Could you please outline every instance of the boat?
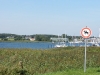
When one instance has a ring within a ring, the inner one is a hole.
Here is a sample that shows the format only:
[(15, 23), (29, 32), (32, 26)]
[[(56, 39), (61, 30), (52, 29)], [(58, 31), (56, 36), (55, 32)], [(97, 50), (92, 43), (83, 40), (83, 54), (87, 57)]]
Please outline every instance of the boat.
[[(66, 42), (68, 42), (68, 38), (64, 37), (66, 38), (60, 37), (58, 34), (58, 38), (51, 38), (52, 42), (55, 43), (55, 47), (54, 45), (55, 48), (62, 47), (67, 47)], [(65, 36), (66, 36), (66, 35), (65, 34)]]
[(99, 43), (96, 43), (92, 44), (92, 46), (95, 46), (100, 47)]
[(59, 42), (59, 43), (54, 46), (54, 47), (58, 48), (59, 47), (67, 47), (66, 43), (64, 42)]

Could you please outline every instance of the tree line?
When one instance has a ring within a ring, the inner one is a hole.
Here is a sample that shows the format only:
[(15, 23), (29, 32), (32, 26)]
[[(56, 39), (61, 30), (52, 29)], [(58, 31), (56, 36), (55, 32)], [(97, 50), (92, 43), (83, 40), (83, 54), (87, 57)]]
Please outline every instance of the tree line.
[[(58, 36), (59, 35), (54, 35), (42, 34), (28, 35), (24, 35), (10, 34), (0, 34), (0, 37), (1, 41), (8, 41), (9, 39), (13, 39), (15, 41), (28, 40), (31, 38), (35, 38), (35, 41), (52, 41), (49, 39), (53, 37), (54, 38), (58, 38)], [(66, 38), (64, 37), (68, 38), (70, 40), (74, 39), (73, 38), (73, 36), (66, 35), (66, 37), (65, 34), (63, 34), (59, 36), (60, 37)], [(74, 36), (74, 38), (80, 38), (80, 36)]]

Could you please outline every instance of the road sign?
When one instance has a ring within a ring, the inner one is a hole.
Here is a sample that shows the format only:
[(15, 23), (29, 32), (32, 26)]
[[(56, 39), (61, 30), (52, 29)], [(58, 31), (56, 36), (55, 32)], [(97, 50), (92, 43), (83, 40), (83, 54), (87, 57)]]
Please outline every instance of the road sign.
[(86, 72), (86, 50), (87, 42), (87, 38), (89, 38), (91, 36), (92, 32), (90, 28), (87, 28), (87, 26), (81, 30), (81, 34), (84, 39), (85, 37), (85, 47), (84, 60), (84, 72)]
[(92, 32), (90, 28), (85, 27), (85, 29), (84, 27), (81, 31), (81, 34), (83, 38), (89, 38), (91, 36)]

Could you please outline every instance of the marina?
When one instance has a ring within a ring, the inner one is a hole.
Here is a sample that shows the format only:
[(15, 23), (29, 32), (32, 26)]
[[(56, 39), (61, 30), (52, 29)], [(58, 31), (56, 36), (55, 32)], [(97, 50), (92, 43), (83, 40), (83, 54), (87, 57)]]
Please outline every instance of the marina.
[[(47, 49), (61, 47), (70, 47), (68, 46), (73, 47), (84, 47), (85, 45), (84, 41), (83, 43), (76, 43), (72, 42), (74, 43), (68, 43), (70, 42), (63, 43), (63, 42), (59, 44), (58, 43), (46, 42), (27, 42), (29, 43), (21, 42), (0, 42), (0, 48), (24, 48), (37, 49)], [(91, 46), (95, 46), (100, 47), (100, 43), (95, 44), (95, 45), (91, 43), (87, 43), (87, 47)]]
[[(66, 39), (66, 35), (65, 33), (63, 38), (63, 36), (58, 36), (57, 38), (53, 37), (50, 38), (51, 42), (42, 42), (44, 41), (40, 42), (39, 41), (37, 42), (13, 42), (15, 41), (11, 42), (10, 41), (6, 42), (0, 42), (0, 48), (24, 48), (39, 49), (47, 49), (51, 48), (66, 47), (70, 47), (68, 46), (73, 47), (84, 47), (85, 45), (85, 38), (80, 37), (80, 38), (75, 37), (77, 36), (73, 37), (73, 35), (71, 40), (70, 41), (67, 37)], [(100, 27), (99, 29), (99, 36), (97, 37), (91, 37), (86, 39), (86, 46), (88, 47), (93, 46), (100, 47)]]

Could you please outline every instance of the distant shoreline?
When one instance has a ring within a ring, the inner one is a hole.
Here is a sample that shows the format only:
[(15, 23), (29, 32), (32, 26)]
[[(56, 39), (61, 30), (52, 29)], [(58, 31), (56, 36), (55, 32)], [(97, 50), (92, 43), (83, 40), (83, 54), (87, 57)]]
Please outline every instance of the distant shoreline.
[(49, 41), (1, 41), (0, 39), (0, 42), (51, 42)]

